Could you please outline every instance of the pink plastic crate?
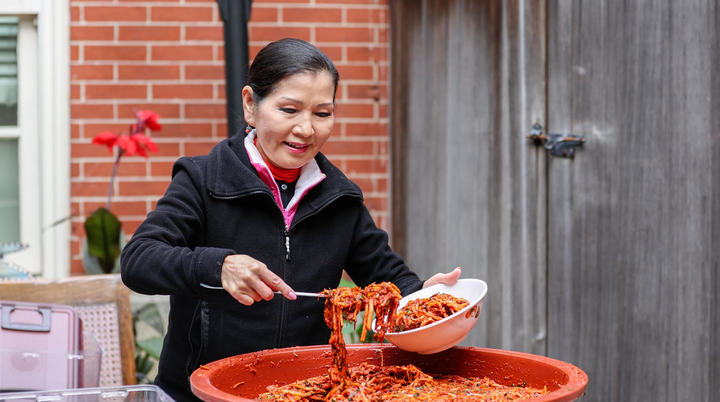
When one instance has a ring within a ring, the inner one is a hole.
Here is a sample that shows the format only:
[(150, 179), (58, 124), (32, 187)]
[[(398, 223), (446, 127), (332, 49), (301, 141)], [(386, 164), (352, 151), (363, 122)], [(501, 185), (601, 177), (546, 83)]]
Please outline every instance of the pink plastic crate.
[(27, 390), (69, 389), (80, 386), (80, 371), (82, 367), (82, 329), (81, 322), (76, 313), (70, 306), (51, 304), (43, 304), (8, 301), (0, 301), (0, 392)]

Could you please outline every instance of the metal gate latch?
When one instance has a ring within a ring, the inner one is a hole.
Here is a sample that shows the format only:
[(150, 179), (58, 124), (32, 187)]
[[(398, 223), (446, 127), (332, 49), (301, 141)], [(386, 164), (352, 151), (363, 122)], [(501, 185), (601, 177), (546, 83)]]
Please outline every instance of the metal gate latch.
[(542, 125), (535, 123), (532, 127), (527, 138), (531, 140), (534, 145), (538, 146), (542, 145), (545, 149), (549, 151), (551, 155), (559, 157), (573, 158), (574, 156), (576, 146), (582, 146), (584, 142), (584, 136), (573, 134), (564, 134), (552, 133), (544, 134)]

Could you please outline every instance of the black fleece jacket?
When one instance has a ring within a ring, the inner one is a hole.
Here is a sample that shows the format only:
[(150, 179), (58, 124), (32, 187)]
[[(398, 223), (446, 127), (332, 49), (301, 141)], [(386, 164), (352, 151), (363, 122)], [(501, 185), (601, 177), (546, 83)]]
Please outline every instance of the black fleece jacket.
[[(173, 169), (173, 178), (165, 194), (137, 230), (122, 252), (122, 279), (129, 288), (142, 294), (170, 294), (169, 326), (164, 342), (156, 383), (177, 400), (194, 399), (189, 387), (189, 376), (199, 365), (233, 355), (266, 349), (303, 345), (327, 344), (330, 330), (323, 321), (323, 301), (302, 297), (292, 302), (280, 296), (248, 306), (240, 304), (225, 291), (203, 288), (200, 283), (221, 287), (220, 272), (225, 256), (233, 254), (246, 254), (264, 263), (295, 290), (314, 292), (336, 287), (344, 269), (360, 287), (374, 282), (393, 281), (405, 295), (422, 287), (422, 282), (389, 247), (387, 234), (376, 226), (364, 204), (361, 191), (320, 153), (315, 159), (326, 178), (308, 192), (301, 201), (290, 228), (286, 230), (282, 214), (266, 184), (261, 181), (245, 150), (242, 134), (220, 142), (207, 156), (179, 158)], [(286, 237), (289, 237), (289, 254), (286, 249)]]

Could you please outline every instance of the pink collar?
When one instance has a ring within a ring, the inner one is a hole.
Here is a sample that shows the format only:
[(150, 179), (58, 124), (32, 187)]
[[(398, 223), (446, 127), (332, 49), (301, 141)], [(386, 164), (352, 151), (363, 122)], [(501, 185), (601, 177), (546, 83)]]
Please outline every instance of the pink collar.
[(300, 171), (295, 188), (295, 192), (287, 207), (283, 207), (279, 188), (270, 169), (254, 144), (256, 136), (255, 130), (253, 130), (245, 136), (244, 144), (251, 163), (257, 171), (260, 178), (270, 189), (277, 204), (283, 214), (286, 229), (289, 229), (300, 201), (310, 190), (326, 178), (326, 174), (322, 173), (314, 158), (300, 168)]

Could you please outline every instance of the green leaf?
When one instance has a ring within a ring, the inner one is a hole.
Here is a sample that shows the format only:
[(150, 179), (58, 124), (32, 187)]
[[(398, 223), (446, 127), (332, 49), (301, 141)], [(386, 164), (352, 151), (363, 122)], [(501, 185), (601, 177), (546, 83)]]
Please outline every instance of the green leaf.
[(356, 285), (353, 281), (343, 278), (341, 278), (340, 283), (339, 281), (338, 287), (349, 287), (351, 288), (356, 286)]
[(136, 341), (136, 346), (142, 350), (155, 359), (159, 359), (163, 343), (163, 337), (155, 337)]
[(89, 255), (97, 258), (103, 273), (112, 273), (116, 260), (120, 254), (121, 248), (120, 239), (121, 227), (121, 223), (113, 213), (102, 207), (91, 214), (86, 220), (84, 225), (87, 238), (87, 246)]
[(145, 304), (133, 312), (134, 325), (137, 325), (137, 322), (142, 322), (155, 330), (157, 334), (162, 334), (164, 330), (163, 317), (160, 311), (155, 303), (150, 302)]

